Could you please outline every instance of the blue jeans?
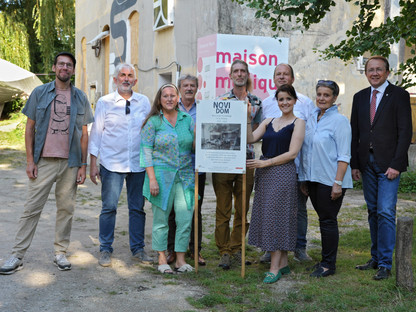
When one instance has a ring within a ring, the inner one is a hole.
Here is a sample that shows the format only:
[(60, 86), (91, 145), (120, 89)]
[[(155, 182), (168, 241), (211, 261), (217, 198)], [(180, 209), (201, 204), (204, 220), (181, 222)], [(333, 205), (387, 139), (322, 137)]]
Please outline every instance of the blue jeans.
[(307, 209), (306, 205), (307, 199), (308, 197), (303, 194), (300, 189), (300, 182), (298, 182), (298, 190), (297, 213), (297, 236), (296, 249), (306, 249), (307, 242), (306, 238), (308, 222)]
[(373, 154), (370, 153), (367, 165), (362, 175), (364, 196), (367, 204), (368, 212), (368, 219), (372, 244), (371, 249), (372, 260), (378, 263), (378, 267), (384, 267), (391, 270), (393, 252), (395, 245), (396, 226), (395, 222), (396, 212), (397, 193), (400, 179), (400, 174), (395, 180), (389, 180), (380, 169), (376, 163)]
[(100, 175), (102, 187), (101, 189), (102, 203), (102, 210), (99, 219), (99, 229), (100, 251), (106, 251), (113, 252), (112, 244), (114, 240), (114, 233), (118, 201), (123, 187), (124, 180), (126, 180), (128, 206), (129, 212), (129, 235), (130, 249), (133, 255), (144, 249), (144, 233), (145, 225), (144, 198), (142, 194), (145, 172), (131, 173), (123, 173), (113, 172), (100, 165)]

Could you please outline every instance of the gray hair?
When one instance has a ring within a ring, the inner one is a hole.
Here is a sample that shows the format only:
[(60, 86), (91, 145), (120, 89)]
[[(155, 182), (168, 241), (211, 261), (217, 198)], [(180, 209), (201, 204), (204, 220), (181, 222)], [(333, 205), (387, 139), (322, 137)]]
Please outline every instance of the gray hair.
[(120, 72), (123, 68), (128, 68), (134, 72), (135, 78), (137, 78), (136, 75), (135, 69), (134, 66), (128, 63), (121, 63), (117, 65), (114, 71), (113, 77), (117, 77)]
[(178, 80), (177, 85), (179, 89), (181, 86), (182, 81), (187, 80), (191, 80), (195, 81), (196, 86), (198, 89), (198, 78), (195, 76), (189, 74), (185, 74), (181, 76), (180, 77)]
[(330, 80), (319, 80), (316, 86), (316, 90), (320, 87), (326, 87), (332, 90), (334, 96), (338, 96), (339, 94), (339, 88), (338, 84), (334, 81)]

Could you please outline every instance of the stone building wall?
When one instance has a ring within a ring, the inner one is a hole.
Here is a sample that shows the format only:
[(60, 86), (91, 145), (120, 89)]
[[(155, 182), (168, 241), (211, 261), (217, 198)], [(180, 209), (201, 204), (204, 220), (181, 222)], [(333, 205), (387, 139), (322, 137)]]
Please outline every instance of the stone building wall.
[[(197, 50), (197, 38), (217, 33), (245, 35), (274, 36), (268, 21), (254, 18), (254, 11), (229, 0), (174, 0), (174, 26), (160, 31), (153, 31), (153, 1), (145, 0), (93, 0), (76, 0), (76, 53), (79, 63), (76, 79), (77, 85), (85, 88), (88, 95), (93, 98), (93, 94), (102, 95), (113, 90), (109, 87), (113, 66), (108, 66), (115, 58), (125, 55), (127, 62), (132, 53), (138, 56), (137, 68), (138, 80), (137, 90), (152, 99), (159, 85), (166, 79), (175, 83), (179, 73), (196, 73)], [(314, 49), (324, 49), (331, 43), (335, 44), (345, 38), (345, 33), (350, 27), (359, 10), (349, 2), (337, 0), (337, 7), (318, 24), (313, 26), (307, 31), (291, 30), (279, 33), (279, 37), (286, 37), (290, 39), (289, 62), (295, 69), (295, 88), (302, 93), (314, 99), (316, 81), (320, 79), (330, 79), (336, 81), (340, 86), (341, 91), (337, 101), (343, 114), (349, 117), (353, 94), (368, 85), (365, 75), (359, 72), (354, 64), (345, 64), (341, 61), (333, 59), (328, 61), (321, 60)], [(135, 11), (139, 16), (139, 38), (134, 38), (133, 46), (137, 46), (136, 51), (123, 51), (132, 46), (131, 42), (124, 45), (125, 39), (132, 40), (129, 36), (121, 34), (124, 26), (129, 31), (128, 20)], [(96, 57), (90, 45), (85, 44), (101, 32), (109, 27), (110, 36), (102, 40), (101, 56)], [(84, 37), (84, 52), (81, 43)], [(384, 17), (382, 10), (378, 16)]]

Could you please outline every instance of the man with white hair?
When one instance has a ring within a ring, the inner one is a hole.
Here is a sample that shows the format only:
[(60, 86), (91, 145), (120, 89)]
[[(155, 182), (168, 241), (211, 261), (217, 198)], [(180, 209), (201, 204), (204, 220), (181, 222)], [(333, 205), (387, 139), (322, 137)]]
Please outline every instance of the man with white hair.
[[(118, 90), (100, 98), (97, 103), (95, 113), (95, 121), (91, 129), (89, 151), (91, 160), (90, 169), (90, 178), (93, 183), (97, 185), (97, 178), (101, 179), (102, 208), (99, 219), (99, 227), (100, 255), (99, 264), (104, 267), (111, 266), (112, 244), (114, 240), (114, 232), (118, 202), (125, 179), (126, 181), (128, 206), (129, 212), (129, 233), (130, 249), (134, 258), (145, 263), (151, 263), (152, 259), (146, 253), (144, 249), (144, 234), (145, 224), (144, 199), (142, 192), (145, 174), (145, 169), (140, 167), (140, 135), (143, 122), (150, 111), (150, 102), (146, 96), (132, 91), (137, 82), (135, 71), (132, 65), (123, 63), (116, 67), (113, 81)], [(100, 165), (96, 164), (98, 156)]]

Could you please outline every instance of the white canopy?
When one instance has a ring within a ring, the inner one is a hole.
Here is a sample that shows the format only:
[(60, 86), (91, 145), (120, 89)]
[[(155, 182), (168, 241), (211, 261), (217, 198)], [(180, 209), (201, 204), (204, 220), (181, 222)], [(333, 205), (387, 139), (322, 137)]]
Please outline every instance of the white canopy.
[(20, 67), (5, 60), (0, 59), (0, 106), (6, 102), (11, 100), (14, 98), (26, 95), (26, 96), (30, 95), (33, 89), (38, 86), (43, 84), (42, 83), (39, 78), (34, 74)]

